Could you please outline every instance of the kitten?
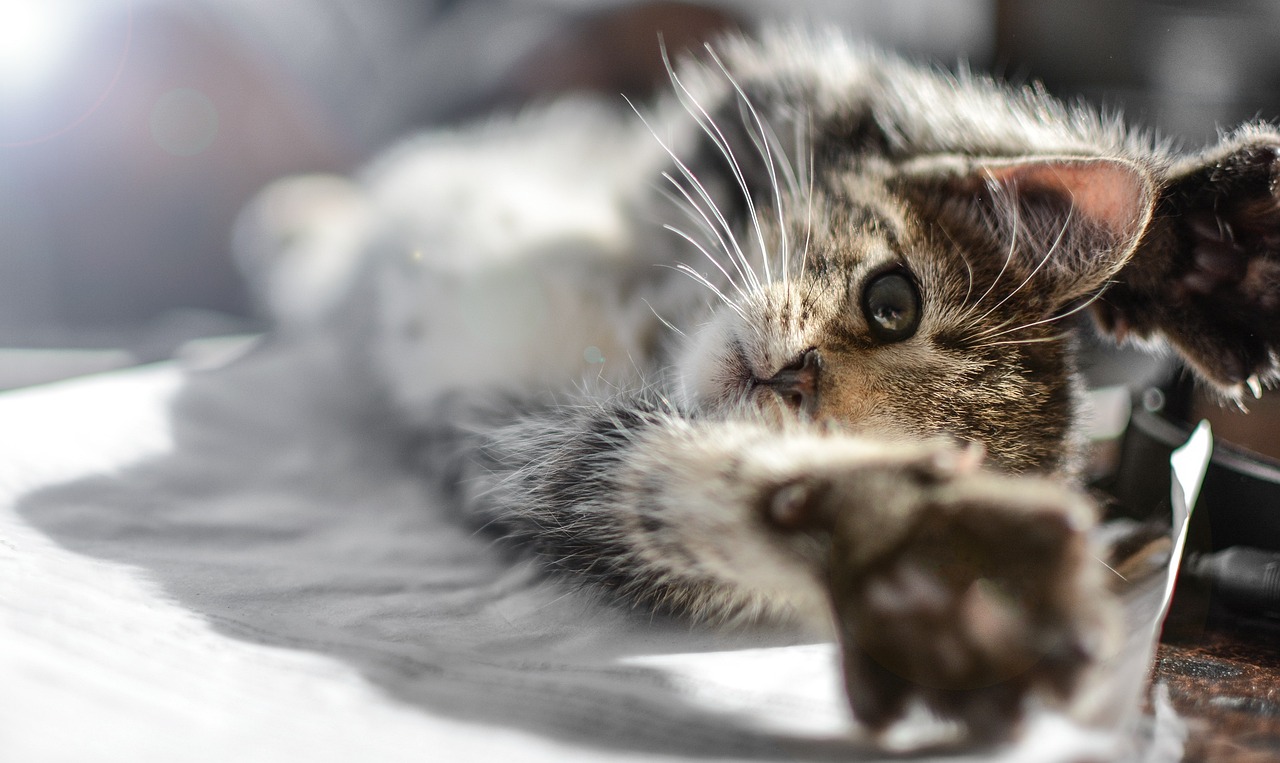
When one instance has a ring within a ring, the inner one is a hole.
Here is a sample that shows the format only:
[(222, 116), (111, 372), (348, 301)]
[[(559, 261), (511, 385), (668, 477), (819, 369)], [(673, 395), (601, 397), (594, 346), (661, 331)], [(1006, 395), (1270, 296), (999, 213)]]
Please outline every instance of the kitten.
[[(1115, 339), (1164, 340), (1228, 400), (1276, 383), (1280, 327), (1280, 214), (1274, 189), (1280, 132), (1261, 124), (1241, 128), (1203, 152), (1186, 155), (1083, 108), (1067, 108), (1036, 89), (1011, 89), (974, 75), (931, 72), (828, 34), (773, 30), (756, 42), (730, 38), (672, 71), (672, 93), (646, 113), (577, 100), (458, 132), (423, 135), (392, 151), (355, 183), (290, 181), (266, 192), (241, 228), (242, 253), (276, 263), (263, 291), (278, 294), (314, 259), (314, 301), (304, 309), (281, 305), (283, 330), (324, 328), (345, 336), (354, 365), (370, 371), (407, 428), (419, 433), (425, 469), (467, 518), (519, 542), (551, 572), (628, 602), (709, 621), (791, 620), (827, 629), (840, 639), (851, 709), (872, 730), (892, 724), (914, 698), (983, 739), (1009, 734), (1028, 695), (1052, 702), (1068, 698), (1083, 669), (1105, 651), (1115, 612), (1104, 570), (1088, 540), (1096, 510), (1077, 488), (1081, 457), (1073, 336), (1084, 313)], [(273, 221), (294, 196), (320, 193), (326, 211), (321, 229)]]

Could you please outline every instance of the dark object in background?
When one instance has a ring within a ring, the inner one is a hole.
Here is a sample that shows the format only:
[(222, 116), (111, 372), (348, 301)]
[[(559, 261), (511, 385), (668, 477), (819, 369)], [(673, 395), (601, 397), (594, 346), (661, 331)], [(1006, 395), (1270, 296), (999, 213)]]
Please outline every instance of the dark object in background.
[(1168, 136), (1196, 145), (1215, 139), (1217, 126), (1257, 119), (1270, 119), (1280, 114), (1280, 48), (1274, 43), (1280, 23), (1280, 3), (1267, 0), (996, 0), (997, 30), (996, 71), (1014, 80), (1030, 76), (1045, 82), (1051, 92), (1063, 97), (1077, 94), (1106, 107), (1123, 110), (1128, 121), (1149, 124)]
[(278, 177), (303, 172), (351, 172), (391, 141), (426, 124), (447, 122), (565, 90), (591, 88), (640, 96), (665, 77), (657, 49), (658, 30), (666, 29), (673, 50), (733, 25), (728, 13), (670, 1), (594, 14), (556, 3), (386, 0), (375, 5), (336, 0), (281, 4), (241, 0), (181, 3), (167, 0), (108, 0), (80, 20), (79, 37), (39, 88), (20, 98), (5, 89), (5, 61), (0, 58), (0, 347), (139, 347), (138, 360), (158, 359), (157, 349), (194, 336), (258, 329), (244, 286), (229, 257), (234, 218), (256, 191)]
[[(1261, 557), (1233, 558), (1230, 564), (1211, 562), (1207, 555), (1237, 547), (1280, 553), (1280, 462), (1220, 438), (1216, 425), (1214, 449), (1190, 524), (1188, 548), (1206, 561), (1199, 569), (1200, 577), (1230, 575), (1235, 579), (1223, 581), (1227, 588), (1247, 584), (1242, 578), (1256, 577), (1260, 585), (1265, 574), (1260, 568), (1256, 576), (1244, 569), (1254, 561), (1266, 561)], [(1202, 410), (1194, 388), (1186, 381), (1144, 392), (1130, 419), (1113, 483), (1105, 488), (1117, 501), (1124, 514), (1140, 519), (1167, 518), (1170, 508), (1170, 453), (1185, 442), (1195, 422), (1207, 413), (1212, 420), (1218, 410)], [(1275, 595), (1280, 597), (1280, 568), (1276, 569)], [(1261, 613), (1261, 601), (1246, 611)], [(1238, 605), (1249, 600), (1236, 597)]]
[[(1154, 678), (1168, 690), (1170, 699), (1189, 727), (1184, 761), (1226, 763), (1274, 760), (1280, 751), (1280, 708), (1275, 691), (1280, 682), (1280, 617), (1276, 617), (1280, 590), (1280, 464), (1267, 456), (1251, 453), (1215, 437), (1215, 451), (1189, 528), (1188, 547), (1174, 600), (1158, 649)], [(1149, 389), (1135, 409), (1125, 436), (1117, 474), (1110, 490), (1120, 503), (1118, 509), (1140, 519), (1167, 519), (1170, 505), (1170, 453), (1187, 439), (1193, 422), (1206, 413), (1213, 415), (1215, 433), (1233, 432), (1236, 415), (1205, 403), (1186, 382)], [(1276, 433), (1275, 415), (1263, 417), (1262, 428)]]
[[(1195, 513), (1214, 517), (1213, 530), (1203, 535), (1192, 535), (1198, 547), (1211, 551), (1242, 544), (1280, 550), (1280, 500), (1280, 463), (1216, 438), (1214, 452)], [(1184, 396), (1190, 391), (1176, 388), (1172, 391), (1148, 390), (1133, 413), (1122, 450), (1115, 483), (1109, 489), (1128, 515), (1143, 519), (1168, 516), (1169, 510), (1170, 453), (1185, 442), (1193, 427), (1187, 418)]]
[(1280, 618), (1280, 551), (1269, 551), (1241, 546), (1233, 546), (1213, 553), (1191, 553), (1184, 561), (1185, 568), (1182, 574), (1203, 582), (1211, 587), (1211, 595), (1225, 606), (1236, 611)]
[(673, 60), (722, 34), (743, 28), (742, 21), (722, 11), (681, 2), (653, 2), (608, 12), (597, 12), (573, 19), (514, 67), (490, 98), (491, 107), (507, 104), (520, 104), (566, 92), (594, 92), (608, 96), (623, 95), (634, 100), (647, 98), (668, 79), (659, 40)]

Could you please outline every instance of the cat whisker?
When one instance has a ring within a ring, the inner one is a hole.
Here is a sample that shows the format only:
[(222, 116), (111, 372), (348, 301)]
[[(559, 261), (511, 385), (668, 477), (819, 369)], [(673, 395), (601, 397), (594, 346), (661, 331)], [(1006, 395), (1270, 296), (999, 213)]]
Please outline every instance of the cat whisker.
[[(787, 284), (790, 243), (786, 225), (781, 191), (769, 138), (761, 130), (759, 118), (755, 118), (757, 125), (752, 125), (752, 115), (755, 109), (740, 91), (739, 98), (739, 117), (757, 153), (764, 161), (769, 179), (770, 192), (774, 199), (774, 206), (778, 221), (779, 246), (777, 252), (783, 283)], [(769, 264), (770, 258), (767, 249), (762, 245), (761, 254), (767, 281), (772, 282), (772, 270)]]
[(958, 255), (966, 268), (967, 274), (967, 288), (965, 296), (959, 304), (964, 305), (969, 303), (969, 299), (972, 293), (975, 281), (973, 268), (967, 257), (964, 254), (964, 249), (955, 240), (946, 227), (940, 227), (942, 234), (952, 245), (954, 250)]
[[(761, 287), (759, 279), (738, 243), (734, 230), (716, 204), (703, 184), (681, 163), (677, 160), (678, 165), (685, 176), (697, 191), (699, 196), (710, 210), (711, 215), (715, 217), (718, 225), (710, 227), (721, 248), (734, 264), (735, 269), (746, 282), (747, 288), (758, 291)], [(710, 225), (706, 210), (692, 197), (687, 188), (678, 182), (670, 173), (664, 172), (663, 176), (677, 188), (687, 201), (689, 208)]]
[(1122, 574), (1113, 567), (1103, 560), (1095, 555), (1090, 554), (1093, 558), (1113, 573), (1123, 581), (1127, 583), (1131, 581)]
[[(755, 292), (762, 288), (759, 278), (742, 249), (731, 226), (701, 182), (685, 169), (685, 173), (719, 224), (718, 228), (711, 228), (720, 247), (734, 264), (734, 268), (745, 283), (745, 288)], [(662, 173), (685, 195), (690, 209), (703, 219), (707, 220), (707, 212), (688, 192), (686, 188), (677, 182), (666, 172)]]
[[(1012, 208), (1012, 228), (1009, 245), (1005, 260), (1002, 265), (1000, 270), (987, 289), (973, 304), (973, 309), (976, 310), (996, 288), (1013, 259), (1014, 254), (1016, 250), (1019, 232), (1020, 216), (1016, 203)], [(974, 322), (978, 323), (990, 313), (989, 311)]]
[[(767, 120), (763, 120), (763, 126), (778, 152), (779, 164), (787, 190), (792, 198), (800, 198), (805, 189), (801, 182), (802, 174), (795, 165), (800, 156), (800, 147), (806, 143), (807, 134), (797, 129), (793, 137), (797, 153), (795, 157), (789, 156), (775, 129)], [(796, 119), (794, 123), (798, 126), (800, 122)]]
[(1070, 333), (1062, 333), (1050, 336), (1019, 340), (1011, 340), (988, 342), (976, 345), (971, 348), (975, 350), (998, 346), (1004, 346), (1056, 342), (1061, 341), (1069, 337)]
[[(767, 248), (757, 210), (739, 162), (733, 152), (726, 137), (706, 110), (681, 80), (671, 64), (666, 47), (660, 42), (660, 53), (669, 78), (675, 88), (676, 95), (681, 104), (725, 158), (746, 204), (749, 217), (756, 234), (767, 283), (771, 280), (768, 264)], [(698, 182), (686, 172), (691, 182)], [(714, 202), (707, 198), (708, 204), (714, 206)], [(733, 231), (727, 231), (731, 236)]]
[(738, 292), (739, 296), (745, 299), (747, 295), (739, 285), (722, 265), (719, 260), (715, 257), (695, 239), (689, 234), (682, 230), (668, 224), (663, 226), (664, 229), (674, 233), (684, 239), (693, 246), (701, 253), (715, 266), (718, 271), (722, 273), (732, 287)]
[[(803, 158), (808, 185), (806, 196), (806, 222), (805, 239), (801, 257), (800, 276), (806, 282), (804, 293), (800, 300), (802, 305), (807, 304), (812, 300), (813, 292), (817, 285), (813, 279), (808, 276), (809, 255), (812, 242), (812, 237), (814, 225), (814, 211), (816, 175), (813, 146), (810, 142), (807, 146), (807, 152)], [(805, 120), (808, 131), (812, 133), (812, 112), (806, 112)], [(797, 146), (802, 144), (802, 140), (797, 140)], [(801, 129), (797, 120), (797, 132)]]
[(981, 316), (975, 322), (981, 322), (993, 312), (1005, 304), (1027, 286), (1048, 262), (1056, 252), (1070, 226), (1073, 216), (1074, 206), (1068, 208), (1063, 222), (1057, 235), (1045, 254), (1036, 266), (1017, 287)]
[[(673, 161), (677, 168), (703, 201), (732, 246), (731, 255), (735, 257), (742, 263), (751, 289), (756, 290), (761, 288), (760, 282), (739, 246), (731, 225), (716, 204), (709, 192), (687, 166), (657, 133), (636, 106), (625, 95), (624, 98), (653, 137)], [(687, 188), (668, 177), (683, 193), (687, 193)]]
[[(807, 268), (809, 249), (811, 243), (813, 226), (813, 212), (815, 176), (813, 149), (812, 144), (807, 144), (807, 153), (800, 157), (804, 164), (803, 170), (807, 178), (806, 205), (806, 222), (805, 237), (802, 249), (799, 274), (802, 279), (805, 277)], [(812, 114), (806, 110), (805, 121), (807, 132), (812, 132)], [(797, 137), (796, 143), (797, 147), (803, 144), (800, 135), (800, 123), (797, 119), (796, 125)]]
[(685, 263), (678, 263), (674, 266), (668, 265), (660, 265), (660, 267), (665, 267), (672, 268), (685, 274), (700, 284), (706, 287), (721, 300), (724, 305), (735, 312), (740, 317), (745, 321), (747, 317), (744, 311), (727, 297), (720, 289), (704, 276), (696, 271)]
[[(743, 120), (757, 151), (764, 160), (773, 193), (781, 238), (781, 257), (784, 285), (787, 281), (789, 253), (789, 243), (781, 187), (779, 183), (777, 165), (771, 145), (771, 136), (773, 143), (780, 146), (775, 133), (766, 124), (745, 91), (715, 52), (711, 45), (707, 44), (704, 48), (734, 89), (741, 103), (749, 113), (751, 120)], [(794, 169), (790, 167), (783, 153), (783, 174), (789, 178), (794, 193), (795, 186)], [(769, 271), (766, 257), (766, 276)], [(755, 129), (751, 129), (753, 121)], [(762, 240), (762, 256), (764, 255)]]
[[(790, 227), (785, 224), (787, 209), (796, 205), (800, 199), (806, 199), (805, 188), (801, 186), (798, 173), (793, 160), (787, 153), (784, 144), (771, 124), (766, 120), (759, 121), (767, 139), (766, 147), (770, 145), (774, 147), (774, 153), (770, 156), (778, 157), (777, 162), (782, 174), (782, 179), (785, 183), (785, 194), (775, 174), (773, 178), (779, 225), (782, 233), (783, 248), (781, 257), (785, 280), (789, 274), (794, 251)], [(797, 148), (805, 143), (806, 136), (797, 130), (794, 137)]]
[(1044, 319), (1024, 324), (1014, 328), (999, 330), (994, 329), (990, 332), (979, 336), (984, 339), (993, 338), (1006, 335), (1027, 329), (1055, 322), (1076, 314), (1088, 308), (1103, 295), (1106, 289), (1105, 285), (1088, 299), (1070, 310)]
[[(671, 268), (679, 271), (691, 277), (701, 285), (706, 287), (726, 306), (732, 310), (740, 317), (747, 321), (746, 313), (705, 275), (696, 271), (686, 263), (681, 262), (674, 266), (668, 265), (659, 265), (659, 267)], [(663, 227), (683, 238), (706, 257), (727, 278), (729, 283), (744, 302), (749, 299), (748, 295), (726, 271), (716, 259), (697, 241), (683, 231), (668, 224)], [(654, 311), (655, 315), (667, 326), (674, 329), (683, 337), (684, 333), (673, 327)]]
[[(703, 209), (682, 185), (666, 171), (661, 174), (681, 195), (683, 202), (672, 194), (666, 193), (667, 198), (710, 238), (713, 238), (718, 250), (725, 253), (739, 279), (747, 284), (746, 288), (750, 288), (751, 279), (744, 270), (739, 258), (735, 256), (733, 250)], [(746, 293), (742, 287), (707, 250), (702, 252), (716, 264), (717, 268), (723, 273), (741, 297), (746, 298)]]
[[(647, 299), (641, 298), (641, 300), (650, 310), (657, 319), (667, 328), (681, 337), (688, 339), (687, 334), (672, 324), (659, 313)], [(637, 366), (637, 371), (640, 371)]]

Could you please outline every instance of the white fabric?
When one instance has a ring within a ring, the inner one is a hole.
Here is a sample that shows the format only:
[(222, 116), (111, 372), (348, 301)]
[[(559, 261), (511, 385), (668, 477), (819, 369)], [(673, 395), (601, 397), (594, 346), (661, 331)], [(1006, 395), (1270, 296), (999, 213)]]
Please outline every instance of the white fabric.
[[(140, 369), (0, 395), (0, 758), (7, 761), (452, 760), (870, 759), (874, 755), (846, 718), (830, 644), (791, 644), (785, 633), (712, 633), (615, 609), (545, 580), (474, 532), (451, 521), (401, 458), (387, 429), (381, 428), (323, 346), (268, 344), (226, 370), (184, 373), (170, 366)], [(1127, 737), (1080, 729), (1059, 716), (1041, 714), (1021, 745), (1005, 750), (1006, 760), (1117, 759)]]

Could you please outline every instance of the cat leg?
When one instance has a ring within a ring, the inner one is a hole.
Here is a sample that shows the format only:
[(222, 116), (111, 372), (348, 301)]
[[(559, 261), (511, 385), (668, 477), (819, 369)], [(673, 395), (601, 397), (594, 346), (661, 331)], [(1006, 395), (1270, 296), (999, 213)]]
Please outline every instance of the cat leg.
[(1134, 256), (1117, 277), (1117, 281), (1093, 307), (1101, 326), (1118, 338), (1163, 336), (1199, 374), (1229, 397), (1239, 399), (1247, 389), (1255, 395), (1280, 381), (1280, 198), (1277, 194), (1277, 179), (1280, 175), (1280, 133), (1271, 127), (1244, 127), (1214, 147), (1174, 165), (1164, 184), (1151, 225)]
[(1111, 608), (1102, 571), (1086, 546), (1093, 511), (1081, 497), (1048, 480), (993, 475), (979, 468), (980, 456), (942, 443), (885, 443), (812, 427), (780, 431), (757, 422), (691, 420), (657, 406), (627, 405), (593, 410), (557, 409), (494, 432), (470, 463), (470, 477), (460, 481), (476, 520), (501, 524), (514, 539), (533, 549), (548, 568), (646, 606), (712, 620), (775, 618), (797, 620), (835, 631), (841, 641), (849, 698), (856, 715), (873, 730), (884, 729), (916, 698), (941, 715), (963, 721), (974, 738), (1002, 737), (1014, 727), (1027, 695), (1063, 700), (1105, 640)]

